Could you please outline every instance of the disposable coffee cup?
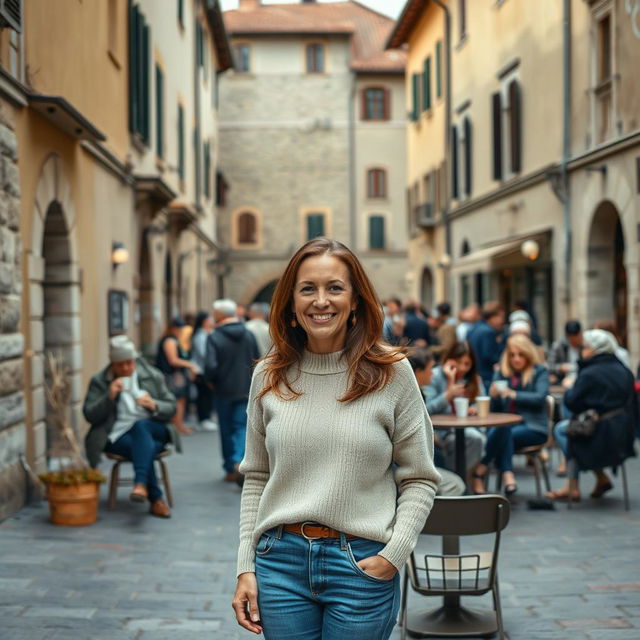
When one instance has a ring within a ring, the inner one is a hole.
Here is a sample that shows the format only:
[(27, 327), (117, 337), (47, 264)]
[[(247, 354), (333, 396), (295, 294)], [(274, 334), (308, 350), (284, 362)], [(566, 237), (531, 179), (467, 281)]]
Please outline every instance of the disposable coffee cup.
[(490, 396), (477, 396), (476, 399), (477, 413), (478, 417), (484, 418), (488, 416), (490, 407)]
[(494, 384), (496, 388), (500, 394), (508, 389), (508, 381), (504, 380), (499, 380), (494, 382)]
[(132, 387), (132, 379), (129, 375), (129, 377), (121, 377), (120, 379), (122, 386), (123, 391), (127, 391), (127, 392), (131, 391)]
[(461, 417), (468, 417), (469, 399), (465, 397), (455, 397), (454, 400), (454, 407), (456, 416)]

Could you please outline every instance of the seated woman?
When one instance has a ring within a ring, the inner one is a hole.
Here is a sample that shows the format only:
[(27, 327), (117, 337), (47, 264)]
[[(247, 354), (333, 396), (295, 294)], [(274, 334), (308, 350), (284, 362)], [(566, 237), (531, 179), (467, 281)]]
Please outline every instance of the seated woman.
[(485, 455), (475, 469), (473, 475), (473, 489), (475, 493), (485, 493), (484, 482), (490, 461), (494, 461), (502, 476), (504, 494), (508, 496), (518, 491), (513, 470), (512, 457), (515, 449), (544, 443), (548, 435), (546, 408), (546, 399), (549, 389), (548, 371), (539, 361), (537, 348), (526, 336), (517, 334), (509, 337), (493, 382), (490, 388), (490, 395), (492, 399), (492, 411), (516, 413), (522, 416), (524, 422), (513, 427), (494, 427), (489, 430)]
[(575, 415), (592, 408), (602, 417), (593, 436), (572, 443), (567, 434), (568, 420), (559, 421), (554, 430), (554, 437), (566, 456), (568, 462), (573, 458), (577, 464), (570, 465), (574, 471), (561, 489), (545, 494), (552, 499), (566, 499), (570, 491), (573, 500), (580, 500), (578, 476), (579, 469), (592, 469), (596, 476), (596, 485), (590, 496), (597, 499), (614, 487), (611, 480), (601, 469), (606, 466), (616, 466), (627, 457), (634, 455), (633, 447), (634, 433), (637, 416), (633, 375), (616, 355), (617, 343), (614, 336), (606, 331), (596, 329), (583, 332), (583, 343), (577, 378), (564, 395), (564, 405)]
[[(463, 495), (465, 491), (465, 481), (452, 471), (446, 468), (446, 462), (442, 450), (444, 446), (436, 434), (434, 437), (434, 463), (441, 476), (441, 480), (437, 491), (437, 495), (446, 496), (456, 496)], [(412, 348), (409, 354), (408, 360), (412, 368), (419, 386), (422, 389), (430, 384), (433, 374), (434, 357), (428, 348)]]
[[(453, 412), (453, 400), (457, 397), (468, 397), (470, 406), (468, 414), (473, 415), (477, 412), (474, 405), (476, 397), (485, 395), (485, 390), (481, 379), (477, 372), (477, 364), (475, 354), (467, 341), (458, 341), (443, 356), (442, 361), (444, 365), (434, 368), (431, 383), (426, 387), (427, 409), (430, 414), (448, 414)], [(474, 467), (482, 456), (486, 439), (485, 435), (479, 430), (475, 428), (465, 429), (466, 457), (468, 469)], [(447, 467), (455, 468), (455, 434), (453, 429), (436, 429), (435, 433), (442, 440)]]

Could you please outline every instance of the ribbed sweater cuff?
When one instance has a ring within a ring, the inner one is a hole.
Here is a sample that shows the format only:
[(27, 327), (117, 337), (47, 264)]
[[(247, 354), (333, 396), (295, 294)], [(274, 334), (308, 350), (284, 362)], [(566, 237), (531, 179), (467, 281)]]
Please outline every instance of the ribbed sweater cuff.
[(239, 548), (237, 564), (237, 576), (246, 572), (255, 572), (255, 550), (250, 541), (246, 542), (241, 542)]

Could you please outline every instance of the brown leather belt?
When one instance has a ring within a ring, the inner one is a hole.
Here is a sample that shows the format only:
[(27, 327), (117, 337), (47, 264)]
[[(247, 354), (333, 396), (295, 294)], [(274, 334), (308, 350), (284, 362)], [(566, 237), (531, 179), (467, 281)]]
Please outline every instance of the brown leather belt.
[[(305, 523), (286, 524), (282, 527), (285, 531), (303, 536), (307, 539), (332, 538), (340, 538), (341, 532), (326, 526), (314, 523), (305, 522)], [(346, 539), (349, 540), (353, 539), (357, 537), (349, 534), (345, 534)]]

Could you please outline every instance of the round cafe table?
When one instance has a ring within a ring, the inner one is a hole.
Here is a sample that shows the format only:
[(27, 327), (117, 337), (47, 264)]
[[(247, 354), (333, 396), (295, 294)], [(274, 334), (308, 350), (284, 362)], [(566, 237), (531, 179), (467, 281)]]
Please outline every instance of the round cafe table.
[(434, 428), (455, 428), (455, 472), (466, 481), (466, 462), (465, 429), (468, 427), (505, 427), (514, 425), (522, 422), (522, 418), (519, 414), (505, 413), (489, 413), (486, 417), (468, 416), (463, 418), (452, 414), (436, 414), (430, 416)]

